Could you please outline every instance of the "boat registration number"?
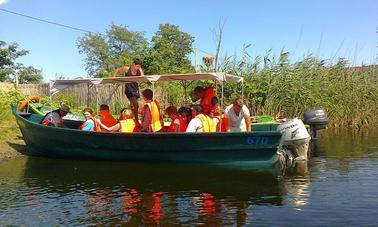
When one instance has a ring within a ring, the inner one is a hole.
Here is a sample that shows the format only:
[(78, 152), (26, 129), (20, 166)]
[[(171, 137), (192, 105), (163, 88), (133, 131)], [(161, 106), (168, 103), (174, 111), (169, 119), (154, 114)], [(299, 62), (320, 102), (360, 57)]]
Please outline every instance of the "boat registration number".
[(263, 136), (259, 137), (261, 136), (256, 136), (254, 137), (247, 137), (247, 144), (251, 145), (254, 144), (268, 144), (269, 140), (269, 137)]

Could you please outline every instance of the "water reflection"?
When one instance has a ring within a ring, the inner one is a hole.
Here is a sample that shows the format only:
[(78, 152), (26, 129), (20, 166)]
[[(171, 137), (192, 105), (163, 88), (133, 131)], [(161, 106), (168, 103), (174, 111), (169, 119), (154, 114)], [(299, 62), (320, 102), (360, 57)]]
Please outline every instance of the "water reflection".
[(147, 225), (168, 224), (242, 225), (248, 222), (248, 207), (261, 204), (282, 205), (282, 184), (280, 174), (276, 169), (259, 170), (228, 168), (213, 166), (187, 165), (126, 163), (59, 160), (29, 157), (24, 164), (21, 176), (18, 176), (18, 189), (14, 189), (16, 184), (2, 185), (0, 191), (4, 192), (7, 186), (10, 191), (18, 191), (19, 195), (14, 198), (12, 206), (4, 204), (4, 199), (0, 198), (0, 215), (12, 216), (21, 213), (25, 214), (24, 218), (10, 219), (5, 224), (19, 225), (27, 222), (37, 224), (66, 224), (81, 223), (101, 225), (106, 223), (114, 225), (129, 224), (143, 224)]

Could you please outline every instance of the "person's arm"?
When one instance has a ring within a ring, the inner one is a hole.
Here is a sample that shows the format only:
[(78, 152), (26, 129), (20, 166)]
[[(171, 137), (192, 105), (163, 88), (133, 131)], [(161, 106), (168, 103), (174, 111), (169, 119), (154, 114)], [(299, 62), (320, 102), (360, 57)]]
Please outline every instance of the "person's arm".
[(129, 68), (128, 66), (122, 66), (124, 67), (120, 67), (115, 70), (112, 76), (113, 77), (117, 77), (120, 72), (122, 71), (126, 72), (130, 69)]
[(180, 124), (180, 123), (179, 119), (175, 119), (173, 123), (174, 125), (174, 132), (179, 132)]
[(141, 76), (144, 76), (144, 72), (142, 68), (138, 69), (140, 70)]
[(247, 108), (244, 104), (242, 108), (245, 121), (247, 133), (248, 132), (252, 131), (251, 130), (251, 123), (250, 112), (248, 108)]
[(150, 129), (150, 120), (151, 122), (150, 115), (151, 115), (150, 112), (149, 108), (145, 106), (143, 111), (142, 110), (143, 115), (142, 116), (142, 120), (141, 131), (144, 132), (148, 132), (152, 131)]
[(230, 128), (229, 123), (230, 121), (228, 115), (228, 110), (226, 109), (224, 113), (224, 121), (223, 121), (226, 132), (230, 132)]
[(101, 126), (100, 127), (108, 131), (119, 131), (120, 129), (120, 123), (118, 123), (110, 127), (108, 127), (102, 123), (99, 119), (97, 119), (97, 123)]
[(247, 132), (251, 132), (251, 118), (250, 117), (246, 117), (245, 119), (246, 127)]

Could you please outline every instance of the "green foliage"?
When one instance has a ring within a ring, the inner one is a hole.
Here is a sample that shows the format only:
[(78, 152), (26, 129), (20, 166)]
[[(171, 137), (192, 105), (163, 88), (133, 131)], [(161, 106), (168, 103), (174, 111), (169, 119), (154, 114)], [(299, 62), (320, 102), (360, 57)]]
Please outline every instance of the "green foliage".
[(146, 74), (159, 74), (178, 73), (193, 72), (194, 69), (188, 56), (193, 50), (192, 45), (194, 41), (194, 37), (187, 33), (180, 31), (178, 26), (167, 24), (160, 24), (159, 29), (152, 38), (151, 43), (151, 47), (147, 55), (144, 59), (144, 65)]
[(166, 24), (160, 25), (159, 29), (152, 38), (151, 45), (147, 42), (142, 32), (131, 31), (125, 26), (120, 26), (112, 24), (104, 36), (97, 34), (86, 34), (78, 40), (79, 53), (85, 55), (85, 68), (89, 75), (96, 77), (110, 77), (116, 68), (125, 65), (131, 65), (134, 59), (139, 58), (143, 61), (143, 68), (146, 74), (182, 73), (195, 71), (188, 56), (192, 51), (192, 46), (194, 39), (190, 34), (180, 31), (178, 26)]
[[(317, 59), (310, 55), (301, 60), (291, 64), (289, 58), (289, 53), (282, 50), (279, 57), (272, 56), (270, 49), (264, 57), (264, 61), (260, 64), (260, 57), (252, 58), (247, 52), (247, 48), (245, 48), (241, 59), (234, 57), (225, 57), (220, 66), (222, 71), (241, 76), (245, 78), (244, 87), (244, 96), (246, 104), (253, 110), (254, 114), (259, 115), (265, 114), (274, 115), (279, 112), (285, 114), (287, 117), (302, 116), (305, 111), (311, 108), (318, 107), (324, 108), (328, 114), (332, 124), (337, 125), (352, 125), (359, 126), (372, 123), (377, 122), (376, 114), (378, 107), (378, 82), (377, 78), (378, 66), (348, 68), (348, 62), (342, 58), (334, 64), (327, 64), (327, 61)], [(232, 94), (240, 94), (240, 88), (235, 85), (225, 87), (225, 103), (228, 104), (232, 102)]]
[(19, 46), (17, 43), (12, 43), (7, 46), (6, 42), (0, 40), (0, 82), (14, 82), (12, 75), (18, 75), (19, 83), (23, 84), (30, 83), (39, 83), (43, 81), (42, 71), (34, 68), (35, 67), (29, 66), (27, 67), (19, 63), (15, 63), (16, 59), (29, 53), (27, 50), (18, 50)]
[(43, 80), (42, 71), (34, 68), (35, 67), (30, 66), (28, 67), (24, 67), (19, 70), (17, 74), (18, 74), (18, 80), (20, 84), (37, 84), (42, 82)]
[(14, 89), (13, 89), (5, 91), (6, 90), (0, 90), (0, 121), (8, 121), (12, 119), (13, 119), (13, 117), (11, 111), (11, 104), (22, 102), (26, 97), (27, 96)]
[(96, 33), (85, 34), (84, 37), (79, 38), (78, 42), (79, 54), (85, 54), (85, 69), (88, 73), (90, 75), (94, 77), (110, 77), (116, 68), (123, 65), (130, 65), (135, 58), (139, 58), (147, 47), (147, 42), (142, 32), (136, 32), (128, 30), (127, 26), (117, 25), (112, 24), (104, 36)]

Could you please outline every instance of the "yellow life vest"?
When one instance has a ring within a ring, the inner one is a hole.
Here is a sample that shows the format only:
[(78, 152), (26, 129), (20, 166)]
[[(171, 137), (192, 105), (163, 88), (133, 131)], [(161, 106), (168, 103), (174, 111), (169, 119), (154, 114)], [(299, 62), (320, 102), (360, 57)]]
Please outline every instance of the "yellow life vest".
[(135, 122), (134, 119), (127, 119), (123, 120), (120, 120), (120, 124), (121, 128), (120, 128), (121, 130), (119, 131), (124, 132), (134, 132), (134, 129), (136, 125), (135, 126)]
[(200, 114), (196, 116), (202, 123), (203, 128), (203, 132), (216, 132), (216, 127), (213, 120), (208, 116), (203, 114)]
[(151, 116), (150, 125), (153, 132), (161, 131), (162, 127), (160, 120), (160, 108), (156, 100), (154, 100), (154, 101), (146, 103), (145, 105), (147, 105), (150, 111)]

